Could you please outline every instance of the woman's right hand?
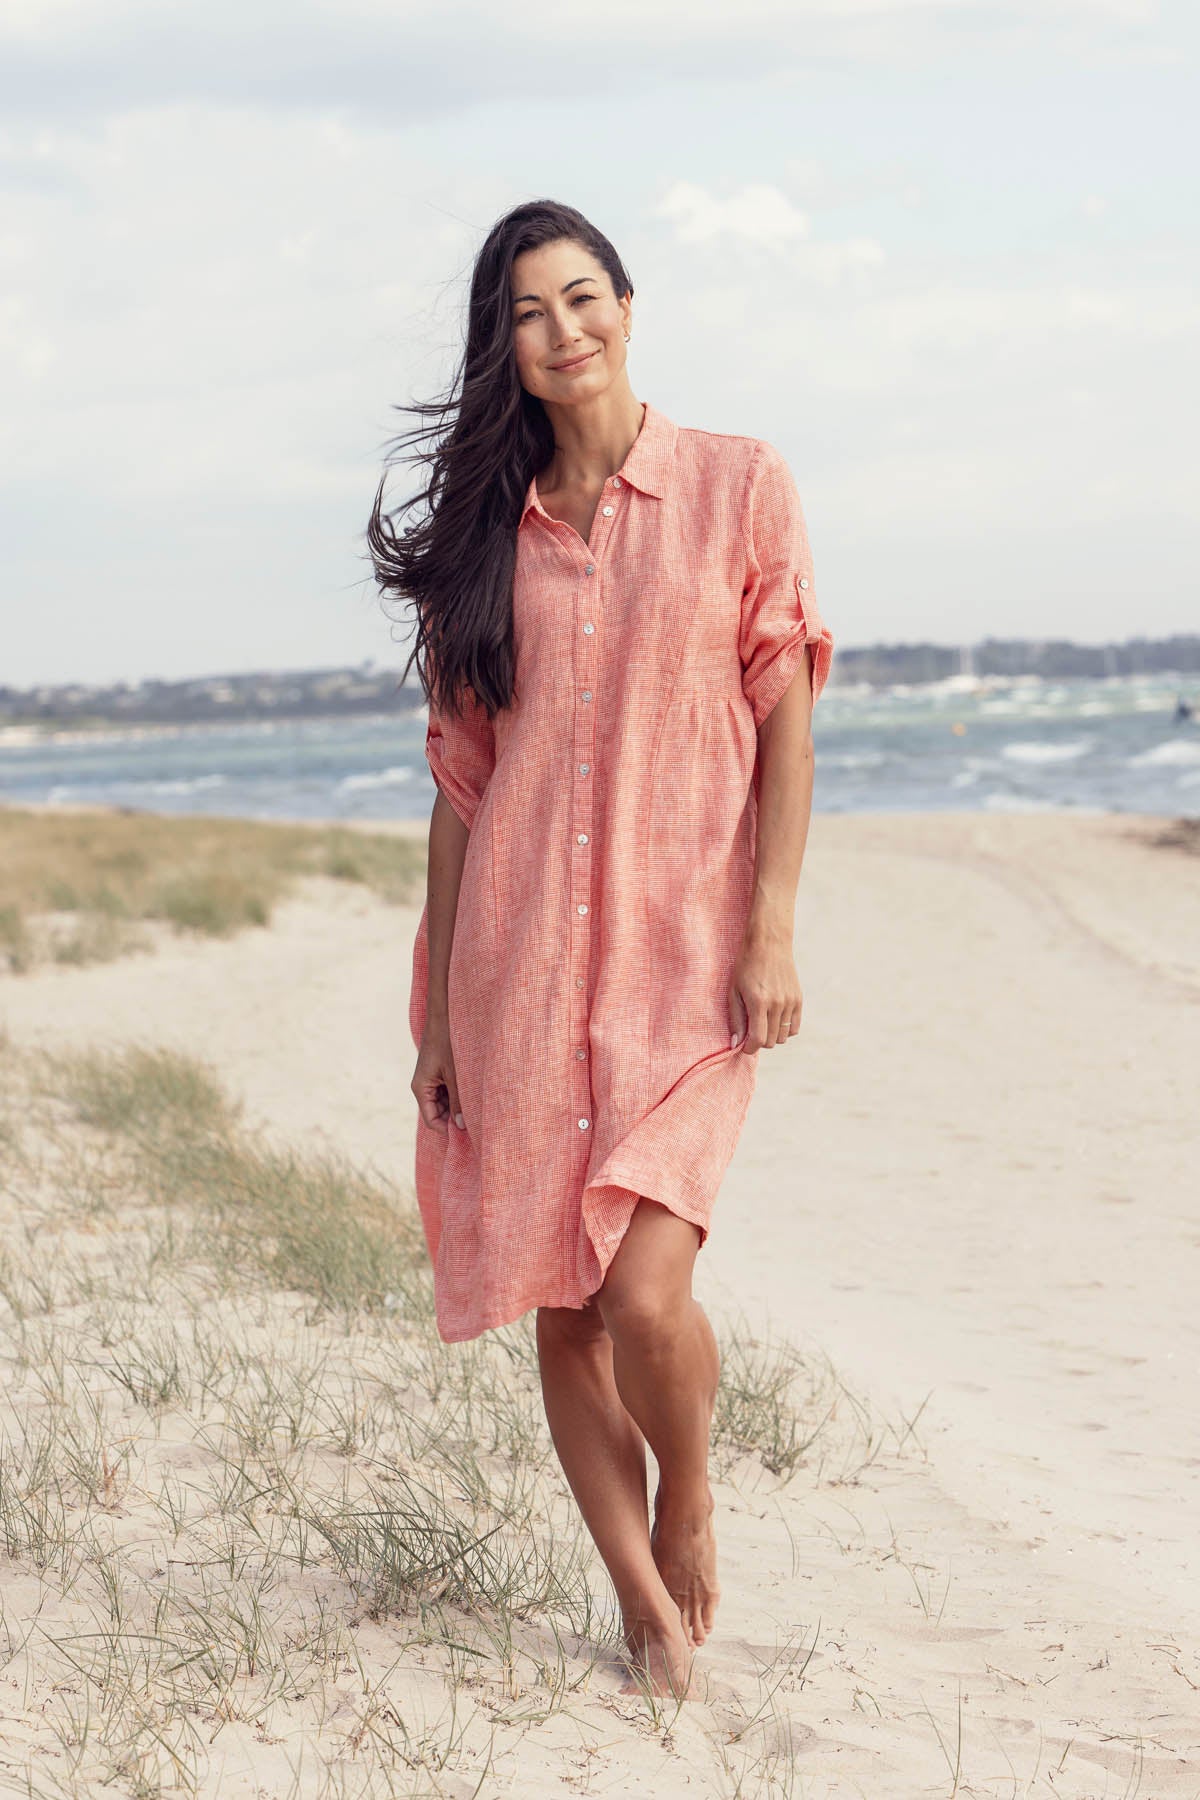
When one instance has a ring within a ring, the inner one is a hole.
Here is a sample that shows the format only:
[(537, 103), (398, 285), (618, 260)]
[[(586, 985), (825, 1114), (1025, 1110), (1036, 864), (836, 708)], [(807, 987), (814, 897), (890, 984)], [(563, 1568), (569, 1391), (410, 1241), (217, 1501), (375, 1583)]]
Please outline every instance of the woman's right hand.
[(463, 1125), (448, 1024), (429, 1022), (425, 1027), (410, 1088), (417, 1100), (421, 1117), (428, 1126), (443, 1132), (448, 1132), (451, 1118), (460, 1129)]

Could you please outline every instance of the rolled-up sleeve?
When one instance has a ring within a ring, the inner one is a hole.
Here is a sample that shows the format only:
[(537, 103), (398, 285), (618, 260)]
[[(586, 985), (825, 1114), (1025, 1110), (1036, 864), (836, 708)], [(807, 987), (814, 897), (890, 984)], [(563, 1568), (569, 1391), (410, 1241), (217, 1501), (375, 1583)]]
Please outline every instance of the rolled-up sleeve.
[(743, 520), (746, 567), (739, 640), (743, 690), (752, 707), (756, 727), (761, 725), (790, 683), (809, 645), (812, 657), (812, 693), (814, 705), (828, 676), (835, 643), (819, 612), (814, 592), (812, 562), (804, 514), (796, 485), (785, 458), (771, 444), (758, 441), (748, 471)]
[(495, 744), (493, 723), (469, 686), (464, 691), (462, 717), (440, 710), (430, 700), (425, 745), (425, 755), (434, 780), (469, 830), (495, 765)]

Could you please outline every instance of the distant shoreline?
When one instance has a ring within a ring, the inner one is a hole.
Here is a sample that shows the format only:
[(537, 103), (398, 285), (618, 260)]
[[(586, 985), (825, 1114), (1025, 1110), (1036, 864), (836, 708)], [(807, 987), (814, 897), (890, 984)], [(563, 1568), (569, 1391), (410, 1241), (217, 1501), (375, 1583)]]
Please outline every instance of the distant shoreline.
[[(427, 717), (426, 702), (422, 696), (410, 704), (371, 709), (341, 709), (227, 713), (219, 717), (127, 718), (100, 714), (81, 718), (17, 719), (0, 717), (0, 751), (74, 742), (128, 741), (210, 736), (231, 730), (269, 735), (281, 727), (356, 722), (387, 725), (402, 719)], [(1018, 674), (956, 675), (909, 679), (875, 680), (851, 677), (845, 670), (840, 681), (830, 680), (827, 692), (864, 693), (909, 688), (937, 688), (969, 696), (1006, 691), (1015, 686), (1061, 686), (1070, 682), (1109, 681), (1121, 684), (1137, 677), (1124, 674), (1111, 676)], [(1194, 709), (1200, 714), (1200, 678), (1177, 671), (1143, 671), (1141, 679), (1160, 681), (1166, 689), (1194, 689)]]
[[(46, 742), (93, 741), (106, 734), (158, 736), (171, 733), (253, 728), (268, 731), (278, 726), (353, 720), (389, 722), (426, 713), (426, 699), (420, 684), (398, 680), (400, 671), (367, 665), (292, 671), (261, 671), (173, 680), (150, 679), (109, 683), (42, 683), (24, 689), (0, 684), (0, 749), (30, 747)], [(922, 642), (839, 647), (830, 676), (829, 694), (927, 688), (966, 695), (1065, 683), (1146, 680), (1200, 697), (1200, 636), (1179, 635), (1155, 640), (1136, 638), (1122, 644), (1080, 645), (1067, 640), (988, 640), (956, 647)]]
[(232, 716), (218, 719), (126, 721), (104, 718), (91, 721), (12, 723), (0, 724), (0, 748), (80, 741), (126, 740), (143, 737), (150, 739), (212, 735), (232, 729), (256, 730), (268, 735), (279, 726), (354, 721), (386, 723), (419, 713), (421, 707), (401, 710), (355, 713), (337, 712)]

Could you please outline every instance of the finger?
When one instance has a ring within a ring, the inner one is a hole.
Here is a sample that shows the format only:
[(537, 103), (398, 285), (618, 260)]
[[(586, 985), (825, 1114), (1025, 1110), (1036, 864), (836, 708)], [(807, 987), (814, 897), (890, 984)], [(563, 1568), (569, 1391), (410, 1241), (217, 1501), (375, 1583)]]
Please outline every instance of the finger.
[(701, 1608), (701, 1619), (702, 1629), (706, 1637), (711, 1634), (714, 1625), (716, 1602), (719, 1596), (714, 1594), (705, 1598)]
[(729, 1019), (731, 1038), (731, 1047), (735, 1047), (745, 1035), (747, 1027), (747, 1013), (739, 991), (735, 987), (729, 995)]
[(444, 1090), (440, 1084), (430, 1084), (422, 1083), (415, 1089), (420, 1115), (423, 1121), (432, 1128), (446, 1133), (448, 1129), (447, 1116), (448, 1110), (443, 1096)]
[(443, 1077), (447, 1100), (447, 1117), (457, 1128), (462, 1129), (463, 1120), (455, 1066), (452, 1059), (447, 1061), (443, 1069)]

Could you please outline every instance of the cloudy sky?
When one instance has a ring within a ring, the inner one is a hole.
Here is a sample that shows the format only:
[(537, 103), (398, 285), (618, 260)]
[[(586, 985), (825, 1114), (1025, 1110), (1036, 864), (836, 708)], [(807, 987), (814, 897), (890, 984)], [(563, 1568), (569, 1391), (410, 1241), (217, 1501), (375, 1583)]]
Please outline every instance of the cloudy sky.
[(587, 7), (415, 4), (410, 0), (5, 0), (0, 24), (0, 683), (120, 679), (404, 659), (403, 629), (382, 612), (361, 536), (397, 403), (440, 389), (457, 349), (471, 257), (497, 214), (543, 194), (578, 205), (617, 243), (635, 282), (632, 388), (681, 423), (768, 437), (788, 455), (805, 501), (823, 609), (839, 643), (1065, 635), (1089, 642), (1198, 629), (1196, 496), (1200, 489), (1200, 285), (1195, 9), (1143, 0), (608, 0)]

